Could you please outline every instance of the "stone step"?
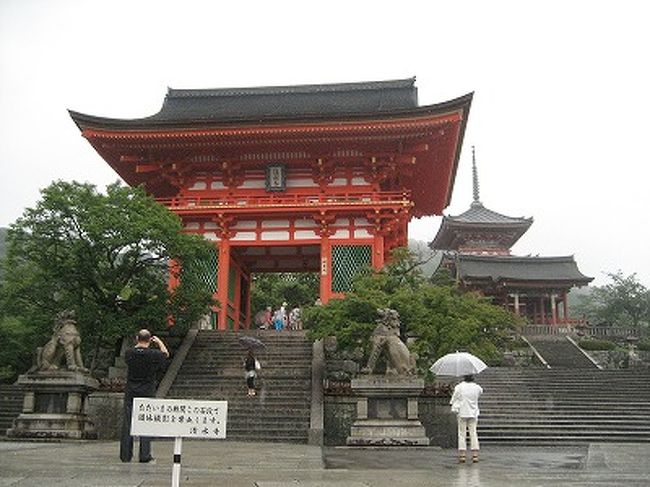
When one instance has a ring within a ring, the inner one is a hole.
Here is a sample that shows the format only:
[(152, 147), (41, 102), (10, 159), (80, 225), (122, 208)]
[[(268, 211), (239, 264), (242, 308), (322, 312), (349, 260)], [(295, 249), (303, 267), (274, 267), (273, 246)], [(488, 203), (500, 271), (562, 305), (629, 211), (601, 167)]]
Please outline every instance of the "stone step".
[(200, 331), (167, 397), (220, 400), (227, 400), (229, 405), (227, 438), (242, 441), (280, 441), (306, 443), (310, 423), (311, 401), (311, 360), (312, 346), (303, 333), (277, 334), (273, 332), (249, 333), (266, 343), (266, 348), (256, 354), (263, 367), (256, 381), (258, 395), (251, 398), (246, 395), (246, 385), (242, 366), (246, 351), (242, 347), (236, 334), (210, 331)]
[[(546, 426), (551, 424), (556, 425), (565, 425), (590, 424), (606, 426), (609, 425), (621, 425), (633, 424), (643, 426), (650, 431), (650, 427), (648, 427), (648, 417), (633, 419), (626, 416), (622, 417), (611, 416), (607, 418), (595, 418), (591, 417), (575, 418), (569, 418), (554, 416), (538, 416), (540, 417), (528, 418), (521, 417), (519, 418), (511, 418), (508, 422), (511, 426), (526, 425), (531, 425)], [(481, 415), (480, 422), (484, 425), (498, 425), (502, 424), (502, 418)]]
[[(186, 399), (192, 399), (196, 400), (210, 398), (210, 400), (227, 400), (231, 405), (250, 400), (246, 395), (246, 390), (243, 388), (237, 391), (227, 391), (229, 392), (215, 391), (198, 392), (184, 393), (187, 391), (175, 390), (171, 390), (167, 397), (173, 398)], [(269, 395), (262, 391), (258, 393), (267, 407), (271, 405), (280, 404), (280, 405), (287, 404), (303, 406), (310, 403), (310, 398), (307, 394), (297, 395)], [(237, 398), (237, 395), (243, 395), (244, 399)]]
[(543, 417), (532, 416), (527, 412), (521, 412), (517, 415), (510, 411), (506, 413), (491, 413), (487, 414), (481, 413), (480, 418), (481, 422), (493, 420), (500, 420), (507, 419), (511, 422), (528, 422), (545, 421), (549, 420), (554, 421), (568, 421), (566, 422), (576, 421), (650, 421), (650, 413), (646, 414), (626, 414), (622, 416), (609, 413), (597, 414), (593, 414), (586, 418), (583, 414), (571, 414), (555, 411), (549, 411), (545, 412)]
[(539, 445), (583, 443), (591, 441), (637, 441), (650, 442), (650, 374), (648, 370), (611, 370), (558, 368), (548, 369), (523, 369), (489, 368), (476, 379), (485, 392), (480, 402), (481, 412), (479, 431), (481, 441), (490, 443)]
[(585, 406), (589, 409), (600, 408), (598, 407), (613, 408), (619, 407), (623, 408), (640, 407), (638, 408), (650, 407), (650, 403), (646, 401), (631, 401), (624, 403), (614, 400), (596, 401), (590, 402), (587, 400), (576, 400), (568, 398), (559, 398), (556, 396), (548, 399), (541, 398), (533, 399), (506, 399), (498, 400), (487, 398), (481, 400), (480, 402), (483, 408), (493, 405), (502, 407), (507, 406), (527, 407), (542, 406), (542, 407), (550, 405), (557, 407), (574, 407)]
[(609, 443), (613, 442), (620, 443), (643, 443), (650, 442), (650, 436), (645, 437), (631, 436), (612, 437), (609, 435), (601, 435), (595, 434), (580, 436), (571, 436), (562, 434), (555, 436), (538, 436), (534, 435), (524, 436), (509, 435), (497, 436), (493, 436), (481, 435), (479, 438), (482, 444), (505, 445), (547, 446), (558, 446), (581, 445), (589, 443)]
[(595, 436), (600, 436), (608, 439), (609, 442), (621, 440), (629, 440), (630, 438), (650, 440), (650, 430), (620, 429), (603, 429), (586, 431), (579, 428), (541, 428), (523, 431), (515, 429), (496, 429), (492, 430), (488, 429), (478, 428), (479, 439), (497, 438), (506, 436), (509, 437), (528, 438), (532, 437), (537, 438), (551, 437), (558, 438), (566, 437), (573, 438), (587, 438)]
[(23, 403), (23, 389), (12, 384), (0, 384), (0, 436), (5, 436), (7, 430), (13, 426), (13, 420), (19, 416), (22, 411)]

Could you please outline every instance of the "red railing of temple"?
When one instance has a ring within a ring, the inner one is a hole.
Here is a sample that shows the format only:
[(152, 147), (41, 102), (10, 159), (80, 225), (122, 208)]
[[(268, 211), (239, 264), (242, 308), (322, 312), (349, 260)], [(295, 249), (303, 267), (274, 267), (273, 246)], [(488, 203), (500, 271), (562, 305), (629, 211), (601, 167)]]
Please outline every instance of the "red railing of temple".
[(219, 209), (237, 208), (290, 207), (303, 207), (314, 208), (332, 206), (360, 206), (395, 205), (409, 207), (413, 204), (410, 197), (410, 192), (400, 191), (402, 192), (360, 193), (349, 192), (343, 193), (313, 194), (279, 194), (251, 195), (235, 197), (226, 195), (218, 197), (213, 196), (199, 197), (190, 197), (158, 198), (157, 201), (171, 209), (208, 209), (212, 208)]

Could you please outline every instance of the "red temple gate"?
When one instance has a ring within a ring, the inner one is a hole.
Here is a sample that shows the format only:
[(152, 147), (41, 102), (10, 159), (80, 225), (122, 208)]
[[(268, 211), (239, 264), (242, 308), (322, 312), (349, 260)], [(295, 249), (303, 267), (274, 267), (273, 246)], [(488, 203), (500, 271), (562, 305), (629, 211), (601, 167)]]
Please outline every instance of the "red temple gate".
[(203, 274), (221, 305), (215, 320), (219, 329), (249, 327), (251, 273), (312, 271), (320, 273), (320, 299), (325, 303), (349, 290), (352, 276), (363, 267), (381, 268), (393, 249), (407, 244), (407, 224), (412, 217), (440, 214), (449, 202), (472, 94), (438, 105), (418, 106), (414, 79), (381, 82), (260, 88), (204, 90), (169, 90), (161, 111), (154, 116), (133, 120), (108, 119), (71, 112), (71, 116), (89, 142), (129, 185), (143, 184), (156, 199), (181, 217), (186, 231), (200, 234), (215, 244), (215, 259), (201, 266)]

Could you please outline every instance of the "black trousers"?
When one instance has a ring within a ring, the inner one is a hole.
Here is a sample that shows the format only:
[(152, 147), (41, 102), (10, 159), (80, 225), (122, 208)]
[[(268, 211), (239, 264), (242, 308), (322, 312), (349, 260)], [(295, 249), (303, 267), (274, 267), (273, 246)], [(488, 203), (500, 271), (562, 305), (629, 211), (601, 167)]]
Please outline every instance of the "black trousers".
[[(126, 390), (124, 400), (124, 410), (123, 420), (120, 443), (120, 458), (122, 462), (131, 462), (133, 455), (133, 447), (134, 439), (130, 432), (133, 404), (134, 397), (142, 397)], [(139, 437), (139, 462), (145, 462), (151, 460), (151, 437)]]

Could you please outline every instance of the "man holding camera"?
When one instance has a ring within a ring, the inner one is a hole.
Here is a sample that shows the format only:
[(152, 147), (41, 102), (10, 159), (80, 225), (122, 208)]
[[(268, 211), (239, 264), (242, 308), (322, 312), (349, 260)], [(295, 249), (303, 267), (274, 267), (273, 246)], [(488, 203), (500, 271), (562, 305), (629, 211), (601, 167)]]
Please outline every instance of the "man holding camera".
[[(124, 414), (120, 446), (120, 458), (122, 462), (130, 462), (133, 455), (133, 438), (130, 433), (133, 404), (133, 399), (137, 397), (154, 397), (156, 390), (156, 375), (169, 353), (164, 343), (157, 337), (152, 335), (148, 329), (142, 329), (137, 334), (135, 347), (127, 350), (125, 354), (125, 361), (127, 365), (127, 378), (124, 401)], [(151, 450), (151, 439), (147, 437), (141, 437), (139, 443), (139, 463), (148, 463), (152, 461)], [(157, 348), (149, 347), (153, 343)]]

